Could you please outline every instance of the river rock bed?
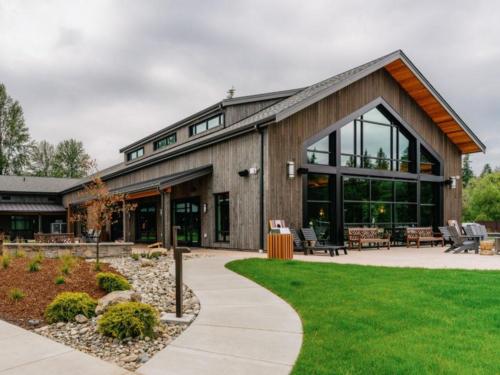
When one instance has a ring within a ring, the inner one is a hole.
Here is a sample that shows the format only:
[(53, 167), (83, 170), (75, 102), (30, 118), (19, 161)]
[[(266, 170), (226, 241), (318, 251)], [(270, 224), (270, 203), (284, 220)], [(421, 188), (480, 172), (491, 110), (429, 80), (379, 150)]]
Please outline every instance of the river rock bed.
[[(135, 370), (172, 341), (187, 328), (188, 324), (181, 324), (161, 323), (157, 329), (155, 338), (135, 339), (127, 339), (123, 341), (103, 336), (97, 330), (97, 317), (81, 323), (57, 323), (34, 329), (35, 332), (81, 351), (114, 363), (128, 370)], [(175, 271), (172, 257), (170, 253), (157, 259), (143, 259), (135, 260), (129, 257), (105, 260), (118, 271), (127, 277), (132, 286), (133, 290), (141, 294), (142, 302), (152, 305), (161, 312), (175, 312)], [(191, 290), (184, 285), (184, 313), (198, 315), (200, 308), (199, 301)], [(186, 254), (183, 258), (187, 259), (206, 255)]]

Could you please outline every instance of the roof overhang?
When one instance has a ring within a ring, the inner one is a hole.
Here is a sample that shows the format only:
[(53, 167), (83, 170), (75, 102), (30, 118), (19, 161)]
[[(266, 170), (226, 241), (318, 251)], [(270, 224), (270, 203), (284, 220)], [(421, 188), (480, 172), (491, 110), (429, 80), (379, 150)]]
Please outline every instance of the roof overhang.
[(485, 151), (486, 147), (427, 80), (402, 51), (398, 50), (375, 61), (369, 67), (361, 69), (355, 74), (335, 84), (280, 112), (276, 116), (276, 121), (280, 121), (351, 84), (366, 76), (380, 69), (385, 69), (416, 102), (420, 107), (464, 154)]
[(0, 203), (0, 212), (17, 213), (63, 213), (67, 210), (61, 205), (53, 204), (29, 203)]

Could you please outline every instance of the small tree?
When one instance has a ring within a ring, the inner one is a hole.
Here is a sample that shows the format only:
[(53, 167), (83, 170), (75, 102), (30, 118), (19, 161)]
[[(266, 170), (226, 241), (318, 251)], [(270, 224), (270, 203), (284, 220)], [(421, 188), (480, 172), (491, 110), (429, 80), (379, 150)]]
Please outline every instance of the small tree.
[(471, 167), (470, 156), (468, 154), (464, 156), (462, 164), (462, 179), (463, 185), (465, 188), (468, 184), (470, 180), (474, 178), (474, 173)]
[(493, 172), (493, 171), (489, 163), (486, 163), (484, 166), (482, 171), (480, 175), (482, 177)]
[(100, 235), (107, 224), (113, 224), (113, 214), (117, 213), (123, 210), (123, 215), (136, 209), (137, 204), (126, 203), (124, 194), (112, 194), (103, 180), (98, 176), (94, 176), (90, 182), (86, 184), (83, 190), (79, 195), (88, 200), (83, 205), (84, 209), (74, 213), (70, 217), (70, 222), (80, 222), (85, 223), (87, 229), (93, 230), (96, 237), (96, 268), (99, 268), (99, 251)]

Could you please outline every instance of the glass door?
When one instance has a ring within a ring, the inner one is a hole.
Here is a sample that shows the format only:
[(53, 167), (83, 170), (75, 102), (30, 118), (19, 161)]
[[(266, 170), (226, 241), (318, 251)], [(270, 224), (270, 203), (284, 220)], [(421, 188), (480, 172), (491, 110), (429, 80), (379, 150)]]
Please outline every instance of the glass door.
[(177, 233), (178, 244), (185, 246), (201, 246), (201, 232), (200, 202), (199, 198), (191, 198), (189, 199), (175, 200), (173, 203), (173, 224), (180, 227)]
[(149, 203), (147, 204), (139, 204), (136, 210), (136, 242), (141, 243), (152, 243), (157, 241), (157, 231), (156, 208), (156, 203)]

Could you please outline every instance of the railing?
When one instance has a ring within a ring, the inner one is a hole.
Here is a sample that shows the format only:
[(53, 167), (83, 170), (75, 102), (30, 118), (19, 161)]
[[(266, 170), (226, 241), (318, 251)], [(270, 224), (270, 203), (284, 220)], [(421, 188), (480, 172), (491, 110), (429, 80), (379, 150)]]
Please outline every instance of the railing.
[(42, 243), (74, 243), (75, 241), (75, 237), (73, 233), (62, 233), (58, 234), (54, 233), (55, 234), (49, 233), (51, 234), (41, 233), (36, 233), (35, 235), (34, 233), (35, 242)]

